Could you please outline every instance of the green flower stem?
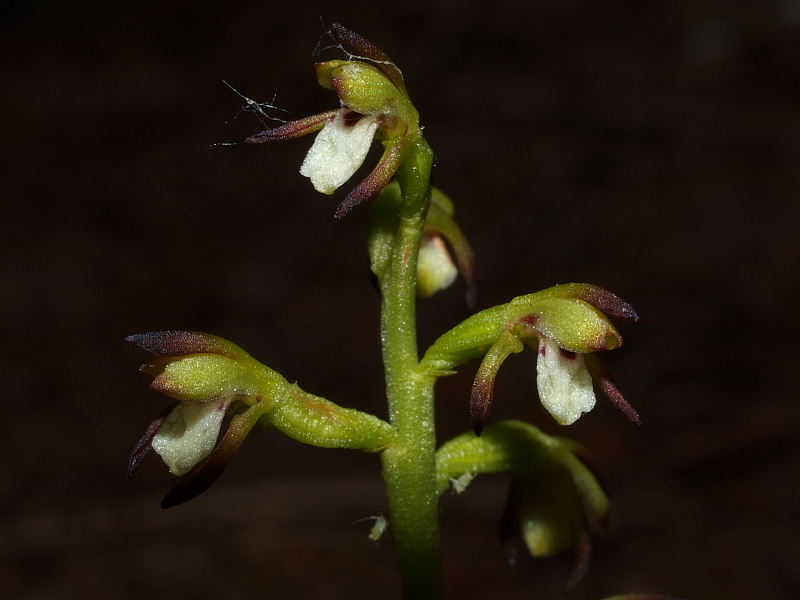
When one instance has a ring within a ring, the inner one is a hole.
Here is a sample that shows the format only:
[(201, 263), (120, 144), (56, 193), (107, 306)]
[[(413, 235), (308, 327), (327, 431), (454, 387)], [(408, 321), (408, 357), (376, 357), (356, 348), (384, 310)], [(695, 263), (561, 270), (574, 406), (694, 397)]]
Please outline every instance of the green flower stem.
[(390, 421), (397, 431), (396, 440), (382, 453), (383, 475), (385, 480), (398, 556), (398, 569), (402, 578), (404, 598), (418, 600), (443, 598), (443, 591), (436, 477), (433, 386), (435, 378), (419, 371), (416, 331), (416, 277), (418, 248), (429, 202), (429, 182), (433, 153), (420, 135), (407, 153), (396, 175), (402, 194), (399, 223), (395, 236), (392, 255), (386, 273), (381, 279), (382, 302), (381, 327), (383, 358), (386, 372), (387, 394)]

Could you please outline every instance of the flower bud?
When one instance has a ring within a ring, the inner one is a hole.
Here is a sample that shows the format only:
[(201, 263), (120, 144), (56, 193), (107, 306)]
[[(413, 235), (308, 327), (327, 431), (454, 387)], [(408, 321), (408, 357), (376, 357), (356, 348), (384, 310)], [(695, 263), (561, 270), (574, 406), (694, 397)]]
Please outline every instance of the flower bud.
[[(261, 373), (254, 367), (255, 360), (236, 360), (217, 354), (193, 354), (185, 356), (170, 358), (152, 382), (151, 388), (184, 402), (204, 401), (224, 397), (240, 399), (257, 395), (262, 381)], [(145, 371), (153, 375), (153, 369), (158, 368), (157, 364), (145, 366)]]
[(396, 88), (382, 72), (373, 65), (360, 61), (345, 61), (337, 60), (315, 65), (318, 81), (323, 87), (336, 91), (343, 105), (360, 114), (395, 114), (407, 121), (406, 128), (419, 119), (418, 115), (405, 94)]
[(583, 353), (615, 349), (622, 345), (622, 338), (607, 316), (589, 303), (573, 297), (537, 297), (537, 293), (516, 298), (509, 304), (508, 320), (522, 338), (535, 340), (542, 336), (552, 339), (562, 348), (571, 352), (579, 352)]

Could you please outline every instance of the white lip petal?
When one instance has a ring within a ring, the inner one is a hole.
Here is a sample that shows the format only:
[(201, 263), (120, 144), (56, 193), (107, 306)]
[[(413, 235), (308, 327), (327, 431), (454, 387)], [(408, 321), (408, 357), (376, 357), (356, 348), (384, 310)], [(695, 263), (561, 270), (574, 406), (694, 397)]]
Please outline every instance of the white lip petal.
[(582, 414), (591, 410), (596, 403), (591, 376), (586, 367), (584, 358), (580, 353), (564, 353), (554, 341), (543, 337), (539, 342), (537, 365), (537, 386), (542, 404), (560, 425), (569, 425), (575, 422)]
[(224, 399), (201, 402), (180, 402), (170, 413), (152, 439), (152, 447), (162, 458), (174, 475), (183, 476), (214, 449), (227, 406)]
[(437, 235), (432, 237), (423, 237), (419, 247), (417, 274), (417, 289), (420, 296), (424, 298), (430, 297), (440, 290), (448, 288), (456, 279), (458, 271), (441, 237)]
[(348, 180), (358, 169), (363, 164), (378, 126), (377, 115), (363, 115), (355, 124), (346, 124), (344, 116), (348, 110), (344, 109), (336, 115), (334, 120), (329, 123), (319, 132), (300, 169), (301, 175), (308, 177), (317, 191), (327, 194), (331, 194)]

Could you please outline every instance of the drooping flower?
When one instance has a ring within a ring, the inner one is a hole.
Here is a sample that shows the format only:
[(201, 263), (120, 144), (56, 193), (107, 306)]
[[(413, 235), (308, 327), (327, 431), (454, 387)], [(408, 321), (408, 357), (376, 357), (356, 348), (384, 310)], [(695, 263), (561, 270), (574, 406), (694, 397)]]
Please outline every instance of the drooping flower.
[[(131, 336), (126, 339), (156, 356), (141, 367), (142, 371), (155, 377), (150, 388), (175, 398), (177, 402), (153, 421), (134, 449), (128, 465), (129, 480), (151, 449), (160, 455), (173, 474), (185, 477), (162, 502), (164, 508), (179, 504), (205, 491), (217, 478), (233, 457), (256, 422), (272, 405), (272, 401), (259, 393), (259, 388), (264, 385), (261, 366), (245, 352), (230, 342), (212, 335), (186, 331), (164, 331)], [(232, 410), (236, 413), (222, 439), (218, 442), (224, 418)]]
[(561, 426), (571, 424), (595, 406), (594, 382), (611, 401), (634, 422), (639, 422), (639, 415), (625, 400), (595, 352), (614, 349), (623, 345), (621, 336), (603, 311), (620, 318), (639, 319), (632, 307), (613, 294), (596, 286), (585, 284), (565, 284), (513, 300), (506, 309), (505, 322), (496, 340), (486, 353), (474, 381), (470, 407), (474, 429), (479, 435), (485, 423), (492, 403), (495, 378), (500, 366), (510, 354), (521, 352), (526, 344), (537, 351), (537, 387), (542, 404)]
[(365, 159), (373, 138), (383, 142), (384, 152), (377, 166), (340, 204), (335, 214), (339, 219), (353, 208), (372, 199), (391, 181), (411, 144), (421, 137), (418, 113), (408, 97), (400, 70), (382, 50), (364, 38), (335, 23), (329, 33), (340, 46), (349, 50), (359, 60), (335, 60), (315, 64), (319, 84), (338, 93), (341, 105), (339, 109), (294, 121), (261, 132), (247, 139), (248, 144), (292, 139), (312, 133), (319, 132), (301, 168), (301, 174), (310, 178), (316, 190), (330, 195), (354, 175)]
[[(320, 447), (357, 449), (367, 452), (376, 452), (386, 448), (396, 433), (390, 424), (370, 414), (344, 407), (308, 393), (253, 358), (242, 349), (228, 341), (209, 334), (187, 331), (164, 331), (131, 336), (126, 339), (155, 356), (139, 369), (155, 378), (150, 387), (177, 400), (152, 422), (132, 452), (128, 466), (129, 480), (145, 458), (153, 450), (163, 459), (172, 473), (183, 478), (161, 503), (166, 508), (185, 502), (208, 489), (226, 467), (257, 422), (275, 429), (296, 440)], [(223, 426), (229, 415), (231, 422), (222, 434)]]
[(480, 438), (471, 432), (462, 434), (443, 444), (437, 452), (436, 461), (437, 492), (440, 496), (451, 486), (459, 494), (463, 492), (463, 479), (467, 484), (480, 474), (493, 473), (507, 473), (512, 477), (509, 496), (501, 521), (501, 539), (510, 564), (515, 566), (525, 548), (533, 557), (549, 557), (568, 550), (572, 550), (572, 562), (566, 588), (568, 592), (577, 585), (587, 571), (590, 548), (590, 531), (594, 525), (605, 525), (609, 510), (608, 499), (596, 476), (586, 464), (586, 449), (568, 438), (547, 435), (532, 425), (518, 420), (507, 420), (488, 425)]
[(607, 503), (604, 503), (604, 512), (598, 514), (574, 481), (571, 472), (563, 466), (554, 463), (540, 471), (528, 476), (512, 477), (507, 503), (501, 521), (501, 537), (509, 563), (513, 566), (517, 564), (522, 546), (535, 558), (551, 557), (566, 551), (571, 551), (572, 557), (565, 593), (571, 592), (582, 580), (588, 568), (591, 547), (590, 532), (590, 523), (603, 523), (607, 515)]
[[(419, 250), (417, 280), (417, 294), (425, 299), (450, 286), (459, 274), (463, 277), (466, 289), (467, 304), (471, 307), (475, 306), (477, 291), (475, 262), (473, 252), (462, 231), (453, 218), (454, 210), (452, 201), (434, 186), (431, 190), (431, 203), (426, 218)], [(455, 257), (455, 264), (445, 242), (449, 245)]]

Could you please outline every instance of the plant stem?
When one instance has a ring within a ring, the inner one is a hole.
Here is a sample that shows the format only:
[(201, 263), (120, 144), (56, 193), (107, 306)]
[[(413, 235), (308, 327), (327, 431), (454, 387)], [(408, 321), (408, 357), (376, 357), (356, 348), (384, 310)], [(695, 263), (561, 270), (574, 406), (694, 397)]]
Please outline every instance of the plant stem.
[(408, 151), (397, 173), (403, 199), (388, 275), (382, 279), (381, 335), (387, 387), (387, 396), (390, 422), (397, 428), (397, 439), (382, 454), (383, 471), (398, 555), (398, 569), (402, 579), (404, 597), (408, 600), (440, 600), (443, 596), (443, 586), (438, 515), (438, 500), (435, 484), (435, 436), (433, 390), (434, 379), (418, 372), (418, 355), (416, 333), (416, 278), (418, 249), (429, 202), (429, 181), (433, 154), (421, 135)]

